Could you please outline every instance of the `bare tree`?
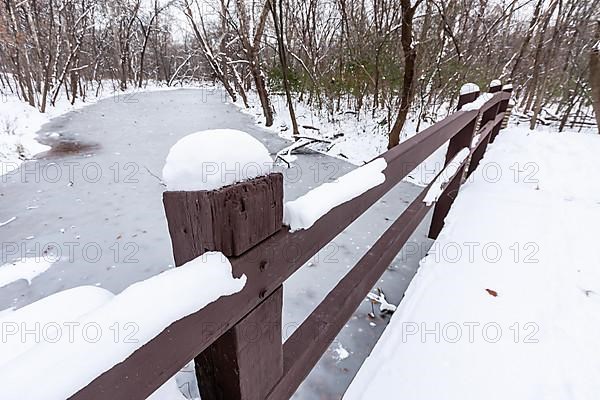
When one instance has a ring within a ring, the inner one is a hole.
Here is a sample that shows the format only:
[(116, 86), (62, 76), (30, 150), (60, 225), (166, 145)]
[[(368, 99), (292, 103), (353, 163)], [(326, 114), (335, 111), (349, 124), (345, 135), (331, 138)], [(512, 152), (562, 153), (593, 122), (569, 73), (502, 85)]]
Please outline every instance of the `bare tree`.
[(414, 89), (414, 79), (416, 66), (417, 52), (413, 44), (413, 21), (415, 12), (422, 0), (417, 0), (414, 5), (411, 5), (411, 0), (401, 0), (402, 19), (401, 34), (401, 41), (404, 57), (404, 71), (399, 110), (396, 120), (389, 134), (388, 148), (392, 148), (400, 143), (400, 135), (406, 121), (413, 95)]
[(598, 128), (600, 134), (600, 20), (595, 21), (596, 28), (595, 29), (595, 39), (596, 41), (590, 52), (589, 73), (589, 79), (591, 88), (593, 105)]

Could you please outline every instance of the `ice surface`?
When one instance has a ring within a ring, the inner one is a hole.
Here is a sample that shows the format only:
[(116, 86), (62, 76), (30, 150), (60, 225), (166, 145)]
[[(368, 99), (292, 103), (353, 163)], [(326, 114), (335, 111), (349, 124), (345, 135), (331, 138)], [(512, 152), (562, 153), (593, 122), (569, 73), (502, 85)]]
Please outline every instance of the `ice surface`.
[(163, 171), (163, 179), (169, 191), (213, 190), (226, 186), (270, 173), (273, 165), (273, 161), (267, 149), (262, 143), (245, 132), (231, 129), (215, 129), (194, 133), (180, 139), (169, 151)]
[(383, 172), (387, 166), (387, 162), (383, 158), (379, 158), (371, 162), (352, 171), (332, 182), (325, 183), (312, 190), (295, 200), (286, 203), (284, 209), (284, 223), (289, 226), (291, 231), (310, 228), (314, 223), (324, 215), (337, 206), (355, 198), (372, 188), (386, 181)]

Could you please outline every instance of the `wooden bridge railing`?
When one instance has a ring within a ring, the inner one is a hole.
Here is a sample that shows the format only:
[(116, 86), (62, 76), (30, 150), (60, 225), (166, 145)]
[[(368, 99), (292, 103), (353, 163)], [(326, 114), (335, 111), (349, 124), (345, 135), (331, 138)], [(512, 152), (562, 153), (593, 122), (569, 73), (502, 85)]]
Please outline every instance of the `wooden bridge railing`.
[[(292, 232), (282, 225), (283, 203), (283, 178), (277, 173), (213, 191), (183, 192), (165, 192), (163, 198), (176, 264), (181, 265), (209, 251), (221, 251), (230, 259), (235, 277), (246, 273), (247, 283), (242, 292), (222, 298), (199, 311), (174, 323), (124, 361), (98, 377), (71, 398), (78, 399), (144, 399), (194, 358), (202, 400), (221, 399), (276, 400), (289, 398), (308, 374), (432, 207), (423, 201), (432, 184), (425, 188), (284, 344), (281, 340), (283, 284), (292, 274), (442, 145), (449, 141), (446, 165), (464, 148), (469, 149), (469, 156), (459, 166), (435, 204), (430, 236), (435, 239), (443, 227), (443, 222), (466, 174), (472, 173), (481, 160), (489, 142), (494, 140), (500, 129), (512, 90), (499, 91), (500, 87), (493, 87), (494, 96), (478, 110), (458, 111), (381, 155), (387, 162), (384, 182), (359, 196), (331, 210), (308, 229)], [(479, 96), (478, 92), (461, 95), (459, 109)]]

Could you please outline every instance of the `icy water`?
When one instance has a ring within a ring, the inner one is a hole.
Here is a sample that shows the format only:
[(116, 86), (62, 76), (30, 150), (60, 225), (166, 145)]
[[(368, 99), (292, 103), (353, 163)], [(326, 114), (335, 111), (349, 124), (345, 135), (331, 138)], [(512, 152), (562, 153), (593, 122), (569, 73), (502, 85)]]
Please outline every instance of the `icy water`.
[[(58, 259), (50, 268), (30, 282), (20, 280), (0, 288), (0, 310), (10, 307), (20, 307), (59, 291), (82, 285), (96, 285), (117, 293), (136, 281), (145, 279), (173, 266), (172, 252), (161, 196), (164, 189), (159, 178), (169, 148), (180, 138), (190, 133), (206, 129), (227, 128), (244, 130), (262, 141), (273, 154), (290, 143), (255, 125), (251, 117), (242, 113), (234, 106), (223, 102), (221, 93), (208, 90), (182, 90), (150, 92), (108, 99), (50, 121), (40, 132), (41, 141), (53, 147), (11, 174), (0, 177), (0, 222), (16, 217), (14, 221), (0, 228), (1, 264), (24, 258), (44, 257)], [(289, 336), (417, 194), (420, 188), (408, 183), (401, 183), (335, 239), (285, 283), (284, 300), (284, 339)], [(364, 302), (293, 397), (297, 399), (339, 399), (388, 322), (390, 317), (368, 317), (371, 305)], [(350, 163), (321, 154), (308, 152), (299, 156), (293, 168), (284, 170), (286, 200), (293, 199), (319, 184), (332, 180), (354, 168)], [(426, 237), (427, 219), (382, 277), (378, 284), (390, 302), (398, 304), (430, 242)]]

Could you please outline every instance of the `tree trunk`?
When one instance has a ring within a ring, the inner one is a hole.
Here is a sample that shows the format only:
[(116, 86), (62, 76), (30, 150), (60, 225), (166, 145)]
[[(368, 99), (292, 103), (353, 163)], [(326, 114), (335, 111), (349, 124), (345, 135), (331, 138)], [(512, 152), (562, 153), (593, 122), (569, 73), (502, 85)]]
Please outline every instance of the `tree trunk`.
[(415, 5), (411, 7), (411, 0), (401, 0), (402, 12), (401, 35), (401, 42), (404, 54), (404, 71), (400, 107), (395, 123), (389, 135), (388, 150), (400, 143), (400, 135), (406, 121), (413, 95), (415, 70), (416, 65), (417, 53), (413, 45), (413, 19), (415, 11), (420, 2), (418, 0)]
[(599, 133), (600, 133), (600, 20), (596, 22), (596, 32), (595, 36), (596, 42), (590, 54), (589, 73), (590, 86), (591, 86), (592, 101), (593, 105)]
[(275, 4), (276, 0), (269, 0), (269, 3), (273, 18), (277, 38), (279, 58), (282, 70), (282, 76), (285, 93), (293, 130), (293, 136), (299, 136), (299, 131), (288, 81), (287, 74), (287, 57), (283, 34), (283, 19), (282, 0), (279, 0), (279, 17), (277, 14), (277, 5)]
[(265, 119), (265, 124), (268, 128), (273, 125), (273, 111), (271, 107), (270, 100), (268, 94), (264, 77), (259, 67), (254, 63), (250, 63), (250, 69), (255, 85), (259, 98)]

